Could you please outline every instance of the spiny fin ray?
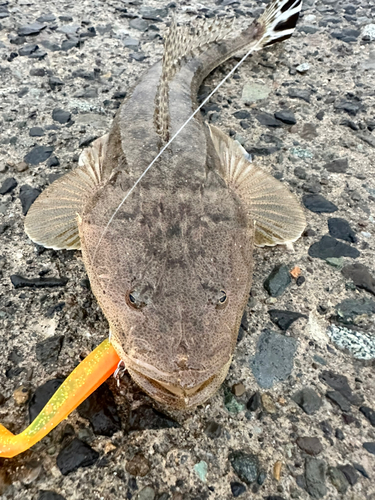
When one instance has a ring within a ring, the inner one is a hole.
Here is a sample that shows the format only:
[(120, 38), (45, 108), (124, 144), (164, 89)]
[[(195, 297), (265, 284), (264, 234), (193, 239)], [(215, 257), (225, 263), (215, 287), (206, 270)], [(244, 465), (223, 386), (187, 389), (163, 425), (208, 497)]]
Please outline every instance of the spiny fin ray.
[(219, 173), (234, 192), (241, 200), (250, 218), (255, 221), (255, 246), (272, 246), (296, 241), (301, 235), (306, 225), (304, 213), (296, 197), (279, 181), (246, 159), (244, 155), (246, 151), (235, 141), (227, 136), (216, 127), (209, 125), (212, 140), (216, 151), (221, 161), (221, 169)]
[(79, 159), (79, 166), (55, 181), (39, 196), (30, 209), (25, 220), (25, 230), (30, 239), (42, 246), (55, 249), (80, 249), (80, 241), (77, 223), (77, 214), (81, 213), (87, 201), (98, 188), (103, 179), (103, 164), (106, 153), (108, 138), (108, 134), (93, 142), (91, 146), (82, 152)]

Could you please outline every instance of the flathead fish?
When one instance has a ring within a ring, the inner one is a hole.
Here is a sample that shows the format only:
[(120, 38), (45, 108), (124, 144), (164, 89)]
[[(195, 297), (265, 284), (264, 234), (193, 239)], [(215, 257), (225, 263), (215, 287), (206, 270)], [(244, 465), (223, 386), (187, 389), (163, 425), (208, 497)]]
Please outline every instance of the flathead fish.
[[(254, 246), (270, 246), (296, 241), (305, 227), (305, 217), (296, 197), (281, 183), (249, 161), (243, 148), (213, 125), (206, 125), (199, 113), (188, 121), (197, 106), (197, 92), (204, 78), (215, 68), (240, 51), (255, 51), (291, 36), (301, 8), (301, 0), (273, 0), (260, 18), (234, 37), (231, 22), (217, 20), (197, 24), (195, 34), (173, 22), (165, 39), (164, 57), (146, 72), (121, 105), (109, 133), (98, 139), (81, 154), (78, 167), (57, 180), (38, 197), (26, 217), (25, 228), (30, 238), (41, 246), (57, 249), (80, 249), (93, 291), (109, 323), (111, 343), (135, 382), (155, 400), (174, 408), (187, 409), (203, 402), (213, 395), (225, 378), (230, 366), (240, 324), (251, 286)], [(134, 188), (134, 184), (172, 137), (173, 141)]]

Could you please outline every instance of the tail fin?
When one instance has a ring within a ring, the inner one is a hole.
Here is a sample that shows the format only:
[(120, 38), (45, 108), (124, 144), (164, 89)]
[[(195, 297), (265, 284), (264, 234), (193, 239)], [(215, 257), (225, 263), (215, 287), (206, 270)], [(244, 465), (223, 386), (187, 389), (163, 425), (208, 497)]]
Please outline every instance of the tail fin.
[(272, 0), (270, 4), (257, 22), (263, 27), (263, 32), (260, 39), (260, 46), (264, 47), (289, 38), (293, 34), (302, 6), (302, 0)]

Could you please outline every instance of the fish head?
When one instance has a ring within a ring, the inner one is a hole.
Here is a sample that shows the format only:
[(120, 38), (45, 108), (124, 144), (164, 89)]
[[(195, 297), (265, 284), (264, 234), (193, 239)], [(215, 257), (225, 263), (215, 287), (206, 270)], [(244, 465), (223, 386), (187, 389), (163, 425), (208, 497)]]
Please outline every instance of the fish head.
[[(174, 208), (169, 215), (160, 216), (160, 201), (143, 201), (142, 214), (129, 208), (115, 219), (96, 248), (103, 226), (95, 221), (95, 211), (80, 221), (81, 247), (92, 288), (110, 325), (112, 343), (134, 381), (155, 400), (173, 408), (188, 409), (202, 403), (215, 393), (223, 381), (229, 369), (244, 308), (247, 301), (251, 283), (253, 230), (249, 227), (246, 217), (239, 216), (237, 207), (233, 207), (236, 217), (230, 217), (231, 207), (226, 206), (224, 218), (222, 213), (210, 214), (205, 210), (196, 217), (189, 215), (186, 225), (183, 208)], [(145, 221), (146, 213), (154, 215)]]

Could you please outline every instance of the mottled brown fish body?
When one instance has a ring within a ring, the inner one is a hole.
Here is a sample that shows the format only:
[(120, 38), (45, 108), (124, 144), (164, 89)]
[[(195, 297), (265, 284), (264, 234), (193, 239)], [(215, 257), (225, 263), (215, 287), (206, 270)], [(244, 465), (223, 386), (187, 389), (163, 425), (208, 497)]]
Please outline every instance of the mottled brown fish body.
[[(230, 28), (222, 21), (200, 27), (201, 34), (193, 38), (173, 23), (166, 41), (164, 58), (146, 72), (119, 109), (109, 134), (95, 141), (80, 157), (79, 167), (53, 183), (38, 199), (30, 210), (25, 223), (26, 232), (37, 243), (54, 248), (80, 248), (93, 291), (110, 325), (110, 340), (132, 377), (148, 394), (161, 403), (177, 408), (190, 408), (205, 401), (218, 389), (229, 369), (241, 320), (251, 286), (253, 246), (274, 245), (297, 240), (305, 226), (305, 218), (297, 200), (284, 185), (247, 160), (245, 150), (215, 127), (205, 125), (199, 113), (186, 124), (197, 104), (196, 95), (202, 81), (208, 73), (240, 49), (255, 50), (292, 35), (302, 0), (274, 0), (260, 19), (233, 39), (224, 40)], [(181, 131), (133, 190), (134, 185), (170, 138)]]

